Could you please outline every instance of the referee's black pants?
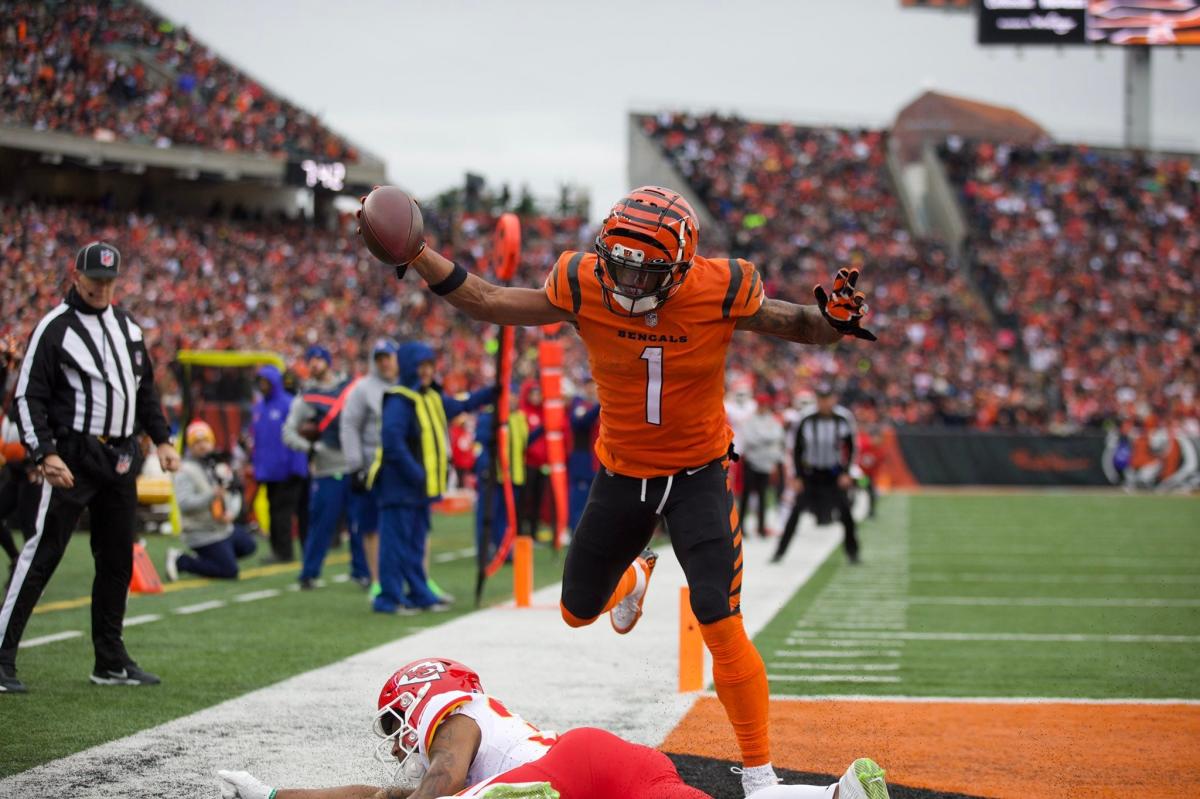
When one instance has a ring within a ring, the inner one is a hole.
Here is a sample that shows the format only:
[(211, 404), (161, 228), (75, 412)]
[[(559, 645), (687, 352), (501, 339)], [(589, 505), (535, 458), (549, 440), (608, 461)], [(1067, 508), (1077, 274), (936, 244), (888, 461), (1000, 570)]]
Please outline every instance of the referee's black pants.
[(848, 559), (857, 562), (859, 547), (856, 532), (856, 523), (852, 514), (848, 492), (842, 489), (837, 483), (839, 472), (835, 470), (818, 469), (802, 474), (803, 488), (796, 498), (772, 560), (777, 561), (782, 559), (797, 528), (801, 516), (805, 510), (813, 512), (819, 519), (826, 518), (829, 510), (834, 507), (838, 510), (844, 529), (843, 547)]
[(18, 646), (32, 611), (60, 561), (84, 507), (89, 510), (91, 523), (90, 540), (95, 569), (91, 595), (92, 634), (96, 670), (119, 670), (134, 662), (125, 649), (122, 636), (127, 597), (132, 573), (132, 549), (135, 537), (136, 481), (141, 461), (134, 442), (130, 442), (130, 458), (124, 474), (117, 474), (112, 463), (101, 461), (96, 440), (60, 447), (59, 454), (75, 476), (71, 489), (55, 488), (45, 482), (22, 493), (22, 518), (33, 519), (0, 612), (0, 664), (14, 668)]

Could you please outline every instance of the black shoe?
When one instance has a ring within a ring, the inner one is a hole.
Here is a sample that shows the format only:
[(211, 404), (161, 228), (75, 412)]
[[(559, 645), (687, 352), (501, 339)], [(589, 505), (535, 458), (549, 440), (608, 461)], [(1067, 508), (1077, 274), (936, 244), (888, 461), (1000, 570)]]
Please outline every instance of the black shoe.
[(151, 685), (161, 684), (160, 678), (139, 668), (136, 664), (131, 663), (119, 670), (106, 669), (102, 670), (94, 670), (90, 677), (92, 683), (99, 685), (126, 685), (130, 686)]
[(27, 692), (26, 686), (16, 677), (16, 667), (0, 665), (0, 693), (23, 693)]
[(316, 586), (315, 580), (308, 578), (301, 578), (299, 581), (299, 589), (305, 591), (313, 590)]
[(777, 564), (781, 562), (783, 558), (783, 555), (775, 554), (770, 560), (770, 564)]

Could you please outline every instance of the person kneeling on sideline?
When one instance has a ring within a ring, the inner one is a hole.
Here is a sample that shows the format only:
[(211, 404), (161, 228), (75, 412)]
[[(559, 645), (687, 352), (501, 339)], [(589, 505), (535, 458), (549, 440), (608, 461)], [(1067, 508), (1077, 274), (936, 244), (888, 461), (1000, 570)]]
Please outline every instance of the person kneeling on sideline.
[[(492, 799), (711, 799), (710, 795), (685, 783), (668, 757), (657, 750), (630, 742), (599, 728), (577, 728), (561, 734), (537, 729), (484, 690), (480, 676), (469, 667), (452, 659), (434, 658), (407, 663), (388, 678), (379, 696), (373, 731), (382, 739), (376, 747), (376, 759), (395, 767), (392, 788), (356, 785), (322, 789), (273, 788), (245, 771), (217, 771), (222, 799), (437, 799), (453, 795)], [(827, 785), (775, 785), (752, 792), (747, 799), (889, 799), (883, 770), (870, 758), (858, 758), (837, 782)]]
[(215, 452), (215, 434), (207, 423), (197, 420), (188, 425), (185, 435), (187, 452), (173, 481), (175, 497), (180, 513), (183, 541), (196, 555), (190, 555), (179, 549), (169, 549), (166, 557), (165, 574), (170, 581), (177, 580), (181, 571), (212, 578), (236, 579), (238, 575), (237, 560), (254, 553), (256, 544), (249, 532), (233, 524), (241, 510), (242, 498), (235, 485), (234, 474), (230, 466), (218, 458)]

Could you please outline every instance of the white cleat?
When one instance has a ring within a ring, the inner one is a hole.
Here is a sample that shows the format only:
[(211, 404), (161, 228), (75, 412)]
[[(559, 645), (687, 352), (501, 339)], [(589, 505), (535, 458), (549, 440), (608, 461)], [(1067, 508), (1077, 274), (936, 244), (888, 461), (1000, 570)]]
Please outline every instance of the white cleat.
[(174, 582), (179, 579), (178, 566), (178, 561), (184, 551), (177, 548), (168, 548), (166, 553), (165, 564), (165, 573), (169, 582)]
[(642, 614), (642, 609), (651, 576), (658, 556), (649, 549), (645, 549), (635, 560), (633, 565), (638, 569), (638, 579), (635, 588), (610, 610), (610, 621), (613, 628), (618, 634), (626, 634), (632, 630)]

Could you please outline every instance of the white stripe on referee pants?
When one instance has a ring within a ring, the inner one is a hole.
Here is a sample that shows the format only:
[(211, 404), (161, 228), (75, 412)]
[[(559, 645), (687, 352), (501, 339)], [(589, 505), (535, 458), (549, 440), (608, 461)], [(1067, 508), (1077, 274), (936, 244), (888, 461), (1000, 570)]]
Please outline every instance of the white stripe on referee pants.
[(5, 601), (0, 611), (0, 643), (7, 633), (7, 629), (17, 598), (43, 535), (48, 508), (53, 487), (43, 479), (42, 490), (35, 520), (34, 535), (27, 541), (20, 554)]

